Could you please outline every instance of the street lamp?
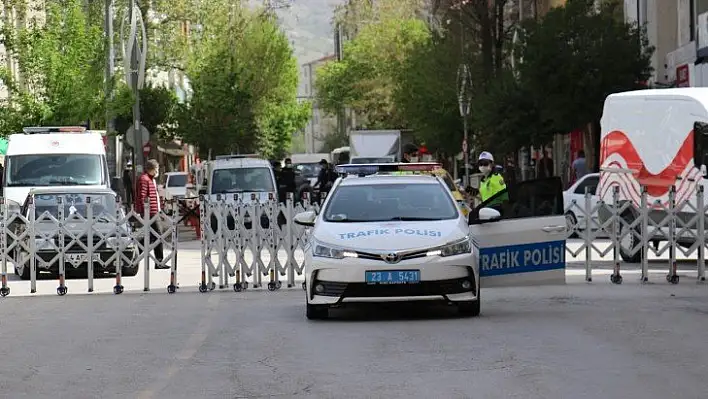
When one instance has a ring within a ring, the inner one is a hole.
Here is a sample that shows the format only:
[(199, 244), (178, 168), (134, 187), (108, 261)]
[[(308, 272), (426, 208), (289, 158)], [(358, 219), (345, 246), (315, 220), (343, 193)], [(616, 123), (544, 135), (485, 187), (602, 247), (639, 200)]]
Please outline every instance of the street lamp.
[(458, 102), (460, 115), (463, 119), (463, 130), (464, 138), (462, 144), (462, 149), (464, 158), (465, 172), (465, 180), (464, 185), (467, 186), (470, 184), (469, 168), (468, 125), (468, 118), (470, 113), (471, 91), (471, 78), (469, 69), (466, 64), (461, 64), (458, 69)]

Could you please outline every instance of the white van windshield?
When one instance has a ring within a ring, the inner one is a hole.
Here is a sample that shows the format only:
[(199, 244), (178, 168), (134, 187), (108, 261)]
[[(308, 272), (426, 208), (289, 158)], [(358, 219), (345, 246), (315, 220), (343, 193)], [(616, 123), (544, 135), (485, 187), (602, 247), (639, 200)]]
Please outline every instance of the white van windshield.
[(211, 194), (237, 193), (250, 192), (274, 192), (275, 188), (273, 184), (271, 169), (266, 167), (253, 167), (249, 168), (241, 168), (219, 169), (214, 170)]
[(6, 187), (24, 187), (59, 186), (66, 185), (72, 186), (79, 185), (101, 185), (104, 181), (104, 167), (101, 154), (34, 154), (30, 155), (14, 155), (5, 158)]

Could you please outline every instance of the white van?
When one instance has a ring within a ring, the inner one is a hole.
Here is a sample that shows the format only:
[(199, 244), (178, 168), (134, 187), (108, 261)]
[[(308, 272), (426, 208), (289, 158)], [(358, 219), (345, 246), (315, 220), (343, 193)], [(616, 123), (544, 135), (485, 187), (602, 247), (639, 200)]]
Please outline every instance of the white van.
[[(207, 180), (206, 185), (200, 189), (200, 194), (208, 196), (209, 201), (217, 202), (217, 195), (225, 202), (234, 202), (234, 193), (247, 204), (251, 202), (253, 196), (261, 203), (266, 203), (271, 197), (278, 198), (276, 178), (270, 162), (255, 155), (226, 155), (217, 156), (215, 160), (206, 162), (207, 173), (206, 171)], [(262, 228), (268, 228), (270, 222), (266, 214), (260, 216)], [(244, 217), (244, 225), (247, 229), (251, 228), (251, 218), (246, 211)], [(216, 225), (216, 218), (212, 215), (211, 221), (213, 229)], [(232, 229), (232, 221), (228, 221), (229, 229)]]
[[(699, 184), (705, 185), (705, 179), (701, 167), (707, 161), (708, 139), (708, 88), (677, 88), (642, 90), (612, 94), (606, 98), (601, 121), (601, 150), (600, 157), (601, 171), (597, 194), (606, 204), (612, 206), (614, 186), (619, 188), (619, 206), (626, 201), (635, 205), (621, 215), (628, 224), (637, 219), (641, 201), (641, 186), (647, 187), (649, 205), (659, 201), (667, 207), (671, 187), (676, 186), (676, 204), (687, 202), (696, 206), (696, 191)], [(639, 244), (635, 235), (624, 235), (620, 244), (620, 256), (627, 262), (641, 262), (641, 251), (632, 252)], [(678, 240), (680, 245), (690, 247), (695, 241), (695, 229), (683, 233)], [(681, 221), (687, 224), (696, 213), (690, 207), (685, 205), (678, 214)], [(650, 226), (650, 237), (655, 243), (666, 239), (667, 228), (659, 231)], [(658, 208), (650, 211), (650, 218), (658, 223), (665, 219), (667, 213)], [(605, 207), (597, 213), (602, 224), (611, 217), (611, 209)], [(621, 224), (621, 229), (629, 229)]]
[(30, 127), (23, 129), (24, 133), (10, 135), (5, 160), (5, 169), (3, 181), (3, 197), (7, 199), (12, 206), (22, 205), (32, 188), (55, 186), (80, 186), (86, 188), (110, 188), (110, 180), (103, 137), (100, 133), (88, 131), (82, 127)]

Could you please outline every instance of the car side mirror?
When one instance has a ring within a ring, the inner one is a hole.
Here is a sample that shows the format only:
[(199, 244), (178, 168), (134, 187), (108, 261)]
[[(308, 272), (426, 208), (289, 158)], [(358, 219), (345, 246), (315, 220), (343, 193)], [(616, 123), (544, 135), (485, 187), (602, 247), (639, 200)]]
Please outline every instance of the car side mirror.
[(308, 227), (312, 227), (314, 226), (317, 215), (314, 211), (307, 211), (296, 214), (293, 219), (294, 223), (300, 225)]
[(485, 208), (487, 207), (471, 212), (469, 216), (469, 225), (473, 225), (482, 224), (494, 221), (501, 219), (501, 213), (493, 208)]

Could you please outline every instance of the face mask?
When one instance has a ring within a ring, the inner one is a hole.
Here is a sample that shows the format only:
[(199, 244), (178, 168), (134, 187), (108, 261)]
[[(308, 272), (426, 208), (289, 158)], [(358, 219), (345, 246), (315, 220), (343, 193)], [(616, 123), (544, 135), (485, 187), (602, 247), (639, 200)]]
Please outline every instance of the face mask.
[(492, 168), (490, 167), (492, 166), (479, 166), (479, 171), (485, 175), (490, 173)]

